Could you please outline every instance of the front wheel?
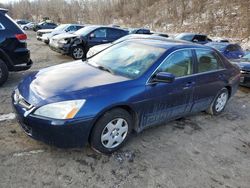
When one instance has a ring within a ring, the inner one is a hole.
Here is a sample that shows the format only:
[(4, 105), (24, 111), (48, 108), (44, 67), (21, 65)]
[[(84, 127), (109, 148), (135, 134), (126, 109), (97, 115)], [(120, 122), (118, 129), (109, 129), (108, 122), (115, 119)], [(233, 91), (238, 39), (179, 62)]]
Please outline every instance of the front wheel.
[(207, 111), (209, 114), (213, 115), (217, 115), (221, 113), (225, 108), (229, 98), (229, 94), (228, 89), (224, 88), (221, 90), (220, 90), (213, 102)]
[(81, 59), (85, 56), (85, 52), (83, 47), (79, 46), (76, 46), (72, 48), (71, 53), (72, 58), (76, 60)]
[(92, 132), (90, 139), (90, 144), (93, 149), (99, 151), (99, 152), (108, 154), (112, 153), (120, 148), (127, 140), (131, 132), (132, 128), (132, 119), (130, 114), (126, 111), (122, 109), (114, 109), (104, 114), (95, 125)]

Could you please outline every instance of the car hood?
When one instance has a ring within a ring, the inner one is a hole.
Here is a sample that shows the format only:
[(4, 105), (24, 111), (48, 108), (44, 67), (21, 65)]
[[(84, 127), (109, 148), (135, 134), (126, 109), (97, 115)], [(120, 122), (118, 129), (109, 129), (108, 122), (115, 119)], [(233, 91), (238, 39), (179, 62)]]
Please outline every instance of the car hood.
[(53, 39), (58, 40), (68, 38), (72, 38), (77, 36), (77, 35), (70, 33), (61, 33), (63, 34), (59, 34), (53, 37)]
[[(46, 68), (39, 71), (33, 73), (27, 77), (19, 84), (18, 88), (22, 96), (31, 104), (36, 105), (45, 100), (52, 98), (70, 95), (75, 96), (72, 94), (80, 91), (85, 92), (99, 86), (103, 86), (105, 85), (112, 84), (129, 80), (129, 79), (124, 77), (118, 76), (91, 66), (86, 63), (80, 60), (76, 61)], [(91, 95), (90, 91), (87, 95)]]

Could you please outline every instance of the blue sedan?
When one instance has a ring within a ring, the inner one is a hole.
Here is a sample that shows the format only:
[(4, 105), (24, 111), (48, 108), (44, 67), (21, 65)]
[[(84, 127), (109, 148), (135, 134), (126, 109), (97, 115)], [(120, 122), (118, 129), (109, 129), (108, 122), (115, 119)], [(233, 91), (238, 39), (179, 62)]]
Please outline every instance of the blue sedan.
[(77, 61), (47, 68), (34, 73), (24, 79), (13, 93), (12, 98), (18, 121), (25, 132), (35, 139), (61, 147), (80, 147), (89, 142), (92, 148), (103, 153), (112, 153), (121, 147), (128, 139), (132, 131), (140, 132), (146, 128), (162, 124), (175, 119), (201, 111), (205, 111), (215, 115), (220, 114), (224, 109), (228, 101), (236, 92), (240, 81), (240, 70), (225, 59), (220, 53), (209, 47), (180, 41), (149, 39), (141, 39), (129, 39), (113, 45), (105, 50), (85, 61)]

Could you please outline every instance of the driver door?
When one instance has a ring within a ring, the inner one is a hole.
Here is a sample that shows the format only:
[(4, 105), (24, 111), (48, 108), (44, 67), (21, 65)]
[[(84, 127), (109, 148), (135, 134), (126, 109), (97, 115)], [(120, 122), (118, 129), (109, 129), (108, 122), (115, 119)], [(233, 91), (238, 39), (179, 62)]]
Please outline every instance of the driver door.
[(93, 47), (93, 46), (101, 44), (108, 43), (107, 36), (107, 29), (105, 28), (101, 28), (97, 29), (91, 33), (90, 33), (88, 42), (89, 46), (89, 47)]
[(149, 82), (146, 86), (146, 90), (147, 100), (146, 105), (144, 109), (141, 126), (146, 127), (164, 123), (165, 122), (176, 118), (181, 117), (190, 112), (193, 100), (192, 99), (195, 83), (195, 78), (192, 74), (194, 69), (193, 56), (192, 50), (184, 49), (185, 50), (176, 51), (166, 59), (163, 62), (152, 77), (159, 72), (165, 72), (172, 73), (177, 78), (171, 83), (155, 83)]

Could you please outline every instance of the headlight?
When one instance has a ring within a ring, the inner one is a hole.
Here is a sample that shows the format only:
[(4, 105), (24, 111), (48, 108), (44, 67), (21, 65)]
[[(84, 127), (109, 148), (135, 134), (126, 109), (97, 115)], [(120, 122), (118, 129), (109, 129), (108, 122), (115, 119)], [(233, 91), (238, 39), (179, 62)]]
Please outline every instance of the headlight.
[(67, 44), (68, 42), (68, 40), (62, 39), (58, 41), (59, 43), (63, 44)]
[(71, 119), (75, 117), (75, 116), (84, 104), (87, 101), (83, 99), (84, 100), (77, 100), (65, 101), (56, 103), (52, 103), (41, 107), (37, 109), (34, 113), (36, 115), (56, 119)]

